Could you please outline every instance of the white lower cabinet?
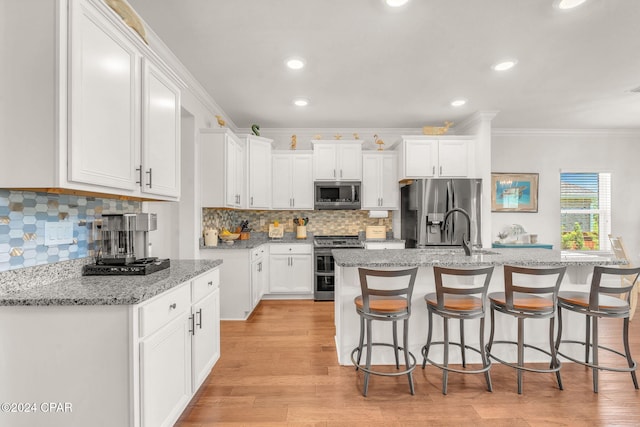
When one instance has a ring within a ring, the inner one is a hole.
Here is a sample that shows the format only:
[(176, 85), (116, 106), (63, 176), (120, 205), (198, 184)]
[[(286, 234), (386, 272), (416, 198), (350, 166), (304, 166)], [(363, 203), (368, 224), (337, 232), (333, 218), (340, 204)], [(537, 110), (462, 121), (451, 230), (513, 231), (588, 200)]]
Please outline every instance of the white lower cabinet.
[(312, 261), (312, 249), (311, 245), (305, 244), (279, 244), (271, 246), (269, 260), (270, 267), (269, 284), (269, 292), (272, 294), (309, 294), (313, 292), (313, 284), (312, 276), (313, 272)]
[(192, 309), (192, 393), (196, 392), (207, 377), (220, 356), (220, 292), (219, 288), (220, 270), (215, 270), (196, 279), (192, 282), (192, 299), (194, 303)]
[(143, 340), (140, 345), (141, 405), (141, 425), (146, 427), (167, 426), (173, 425), (189, 401), (192, 395), (191, 380), (191, 317), (190, 312), (186, 311), (181, 315), (147, 339)]
[[(269, 245), (265, 244), (252, 249), (208, 249), (200, 251), (200, 257), (204, 259), (221, 259), (224, 266), (221, 270), (220, 301), (220, 318), (224, 320), (246, 320), (259, 302), (263, 293), (260, 288), (268, 286), (264, 283), (268, 278), (267, 254)], [(254, 258), (258, 261), (258, 255), (264, 258), (262, 266), (258, 267), (259, 263), (253, 264)], [(251, 267), (255, 267), (255, 273)]]
[(142, 427), (169, 426), (174, 424), (192, 397), (208, 375), (220, 355), (219, 334), (219, 270), (215, 269), (188, 282), (184, 283), (141, 306), (139, 310), (141, 339), (140, 344), (140, 416)]
[(69, 410), (56, 415), (40, 409), (29, 414), (0, 414), (0, 426), (25, 427), (39, 426), (56, 427), (79, 426), (157, 427), (174, 425), (219, 357), (219, 268), (213, 268), (139, 304), (119, 305), (76, 305), (0, 306), (0, 340), (3, 350), (0, 360), (0, 400), (19, 402), (69, 402)]

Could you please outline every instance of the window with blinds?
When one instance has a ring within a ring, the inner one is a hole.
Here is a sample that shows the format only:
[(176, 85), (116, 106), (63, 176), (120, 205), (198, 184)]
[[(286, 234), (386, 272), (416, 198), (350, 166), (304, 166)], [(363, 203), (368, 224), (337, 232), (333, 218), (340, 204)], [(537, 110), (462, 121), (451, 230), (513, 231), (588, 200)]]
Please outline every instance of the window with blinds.
[(561, 172), (561, 241), (563, 250), (610, 250), (610, 243), (608, 237), (611, 231), (611, 173), (579, 173)]

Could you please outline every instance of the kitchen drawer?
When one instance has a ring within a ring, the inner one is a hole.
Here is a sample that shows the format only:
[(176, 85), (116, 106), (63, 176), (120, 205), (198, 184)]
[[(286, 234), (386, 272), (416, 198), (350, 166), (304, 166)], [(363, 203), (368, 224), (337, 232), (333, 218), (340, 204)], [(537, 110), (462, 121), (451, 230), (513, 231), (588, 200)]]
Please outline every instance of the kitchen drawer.
[(199, 276), (194, 279), (192, 285), (192, 300), (194, 303), (198, 301), (207, 295), (213, 292), (220, 284), (220, 271), (217, 267), (216, 269)]
[(290, 254), (312, 254), (312, 246), (308, 244), (272, 244), (270, 249), (270, 253), (275, 255)]
[(189, 285), (184, 284), (162, 294), (151, 302), (139, 308), (139, 332), (141, 337), (150, 335), (150, 334), (179, 316), (186, 311), (190, 310), (191, 302), (191, 289)]
[(265, 251), (265, 245), (262, 245), (258, 247), (251, 250), (251, 261), (253, 261), (262, 257), (264, 257)]

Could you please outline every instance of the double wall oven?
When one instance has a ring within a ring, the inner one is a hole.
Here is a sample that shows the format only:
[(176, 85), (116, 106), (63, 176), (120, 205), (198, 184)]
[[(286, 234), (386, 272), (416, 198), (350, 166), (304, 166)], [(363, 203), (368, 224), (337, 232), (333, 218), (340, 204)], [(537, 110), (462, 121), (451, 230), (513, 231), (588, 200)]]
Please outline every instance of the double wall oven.
[(338, 236), (316, 236), (314, 239), (314, 255), (315, 259), (314, 278), (314, 300), (319, 301), (334, 301), (335, 269), (333, 254), (330, 252), (334, 249), (345, 248), (355, 248), (364, 249), (363, 242), (356, 236), (348, 236), (340, 235)]

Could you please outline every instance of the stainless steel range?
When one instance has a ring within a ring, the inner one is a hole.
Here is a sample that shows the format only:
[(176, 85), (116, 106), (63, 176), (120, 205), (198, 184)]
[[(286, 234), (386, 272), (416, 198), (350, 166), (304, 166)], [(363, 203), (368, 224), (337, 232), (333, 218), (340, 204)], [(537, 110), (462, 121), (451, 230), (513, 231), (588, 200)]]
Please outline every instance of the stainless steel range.
[(319, 301), (334, 301), (335, 272), (334, 260), (331, 252), (332, 249), (349, 248), (356, 248), (363, 249), (365, 244), (356, 236), (335, 235), (333, 236), (316, 236), (314, 240), (314, 251), (315, 261), (314, 279), (315, 283), (314, 288), (314, 300)]

